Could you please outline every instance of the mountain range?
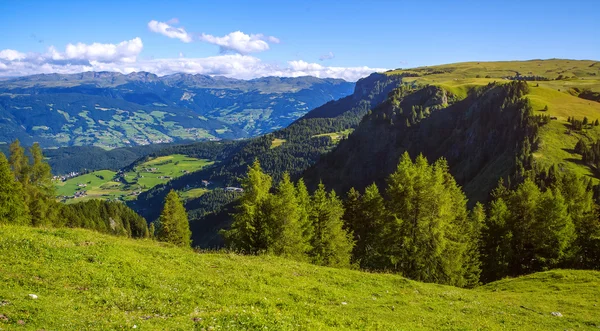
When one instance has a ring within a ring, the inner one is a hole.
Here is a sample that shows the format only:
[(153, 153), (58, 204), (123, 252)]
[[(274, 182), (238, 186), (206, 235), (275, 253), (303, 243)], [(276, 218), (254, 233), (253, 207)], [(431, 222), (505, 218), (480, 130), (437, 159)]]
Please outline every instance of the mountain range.
[(195, 140), (209, 140), (245, 138), (267, 133), (286, 126), (312, 109), (329, 101), (338, 99), (352, 93), (355, 84), (337, 79), (321, 79), (313, 77), (268, 77), (249, 80), (240, 80), (217, 76), (175, 74), (161, 77), (147, 72), (138, 72), (126, 75), (113, 72), (86, 72), (79, 74), (44, 74), (9, 79), (0, 81), (0, 141), (19, 139), (27, 145), (37, 140), (45, 147), (78, 146), (94, 146), (109, 148)]

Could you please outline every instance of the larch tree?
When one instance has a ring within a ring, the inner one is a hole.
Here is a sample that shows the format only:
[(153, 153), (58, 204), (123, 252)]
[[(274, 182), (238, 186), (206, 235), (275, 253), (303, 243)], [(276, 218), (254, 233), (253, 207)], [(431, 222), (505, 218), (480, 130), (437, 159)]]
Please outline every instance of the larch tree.
[(389, 268), (398, 271), (407, 277), (421, 281), (466, 286), (474, 277), (468, 272), (477, 272), (477, 266), (470, 265), (473, 261), (468, 242), (478, 238), (473, 238), (474, 232), (466, 211), (466, 198), (449, 173), (446, 162), (442, 160), (431, 166), (421, 154), (413, 163), (408, 154), (404, 153), (395, 172), (388, 177), (387, 206), (391, 214), (394, 231), (388, 250)]
[(27, 185), (29, 182), (29, 160), (25, 154), (25, 150), (20, 144), (18, 139), (11, 143), (9, 148), (10, 154), (10, 160), (9, 158), (11, 168), (14, 174), (16, 179), (23, 185)]
[(242, 186), (244, 193), (240, 199), (236, 207), (236, 211), (233, 215), (233, 222), (230, 229), (222, 231), (225, 240), (231, 248), (248, 253), (254, 254), (267, 251), (271, 245), (272, 234), (270, 232), (272, 228), (270, 221), (269, 207), (270, 203), (270, 191), (272, 184), (272, 178), (263, 172), (258, 160), (255, 160), (252, 166), (249, 167), (246, 177), (242, 179)]
[(31, 221), (26, 204), (23, 197), (23, 191), (20, 183), (16, 181), (15, 176), (11, 171), (8, 161), (2, 152), (0, 155), (0, 224), (29, 225)]
[(163, 209), (159, 219), (159, 224), (157, 238), (159, 241), (169, 242), (178, 246), (189, 247), (191, 244), (191, 232), (189, 227), (189, 223), (186, 211), (177, 193), (172, 189), (166, 197)]
[(366, 188), (364, 193), (360, 199), (360, 215), (353, 231), (357, 231), (359, 235), (355, 234), (356, 244), (354, 251), (355, 258), (359, 261), (361, 267), (367, 269), (375, 270), (380, 269), (385, 266), (385, 254), (387, 239), (389, 235), (389, 230), (386, 226), (387, 213), (384, 200), (382, 197), (376, 184), (373, 183)]
[(302, 230), (303, 240), (309, 244), (314, 232), (313, 226), (310, 219), (311, 207), (311, 198), (303, 179), (301, 178), (297, 183), (295, 187), (299, 211), (299, 222), (301, 226)]
[(512, 247), (512, 230), (510, 227), (511, 217), (511, 213), (504, 199), (499, 196), (489, 204), (488, 211), (482, 230), (481, 243), (482, 241), (481, 250), (482, 271), (481, 280), (484, 282), (490, 282), (509, 274), (509, 266), (510, 262), (513, 258)]
[(55, 200), (55, 190), (52, 181), (51, 169), (48, 163), (44, 161), (42, 149), (38, 143), (34, 143), (30, 150), (33, 163), (28, 168), (28, 183), (23, 186), (28, 196), (27, 199), (32, 218), (32, 222), (34, 226), (48, 226), (55, 223), (59, 209)]
[(344, 212), (343, 205), (341, 201), (333, 191), (327, 194), (324, 185), (320, 183), (311, 200), (311, 213), (310, 218), (313, 225), (314, 231), (311, 242), (312, 248), (310, 254), (312, 260), (314, 264), (338, 267), (349, 267), (351, 260), (351, 254), (354, 244), (351, 233), (344, 229), (342, 219)]
[(574, 224), (568, 212), (565, 200), (559, 190), (548, 190), (540, 196), (538, 204), (538, 216), (532, 230), (535, 249), (534, 258), (535, 256), (534, 268), (537, 270), (546, 270), (557, 267), (568, 255), (572, 244), (576, 237)]
[(275, 193), (271, 199), (272, 210), (270, 223), (272, 227), (271, 233), (273, 237), (270, 241), (272, 242), (272, 247), (268, 250), (277, 255), (291, 258), (301, 260), (305, 259), (310, 246), (303, 234), (304, 230), (301, 218), (302, 216), (298, 199), (296, 189), (291, 181), (288, 173), (284, 173), (282, 179), (278, 185)]

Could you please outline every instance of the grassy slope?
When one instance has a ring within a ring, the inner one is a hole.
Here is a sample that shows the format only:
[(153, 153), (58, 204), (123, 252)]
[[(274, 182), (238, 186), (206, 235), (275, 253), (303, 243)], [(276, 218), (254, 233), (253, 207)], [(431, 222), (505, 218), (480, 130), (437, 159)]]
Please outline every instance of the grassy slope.
[[(228, 254), (198, 254), (191, 251), (145, 240), (134, 240), (112, 237), (85, 230), (49, 229), (2, 226), (0, 234), (0, 329), (129, 329), (135, 326), (140, 330), (151, 329), (185, 330), (218, 327), (225, 329), (293, 329), (306, 330), (329, 329), (516, 329), (523, 330), (555, 329), (597, 329), (600, 325), (598, 314), (600, 302), (600, 273), (589, 271), (553, 271), (495, 283), (473, 290), (409, 281), (399, 276), (319, 267), (272, 257), (251, 257)], [(555, 317), (550, 314), (555, 311), (561, 312), (565, 317)], [(29, 299), (28, 294), (38, 294), (38, 300)], [(26, 324), (19, 327), (19, 319)]]
[[(600, 138), (600, 128), (588, 129), (585, 133), (573, 132), (567, 135), (568, 125), (567, 119), (570, 115), (582, 120), (584, 116), (591, 120), (600, 119), (600, 103), (579, 98), (569, 93), (570, 89), (575, 87), (592, 89), (594, 91), (600, 91), (600, 62), (596, 61), (556, 60), (545, 60), (490, 62), (468, 62), (410, 69), (388, 71), (388, 75), (407, 73), (418, 73), (421, 77), (404, 77), (407, 82), (413, 81), (425, 84), (431, 84), (440, 86), (462, 99), (467, 96), (468, 91), (475, 87), (485, 85), (491, 82), (503, 82), (503, 77), (514, 76), (517, 71), (522, 75), (536, 75), (553, 79), (561, 75), (569, 77), (578, 77), (556, 81), (550, 81), (528, 82), (532, 89), (528, 96), (536, 113), (554, 116), (559, 119), (540, 129), (541, 147), (534, 155), (539, 162), (546, 166), (556, 164), (563, 168), (567, 168), (582, 176), (593, 176), (593, 170), (581, 162), (581, 156), (573, 152), (573, 148), (580, 137), (586, 137), (590, 142)], [(541, 111), (546, 105), (550, 108), (546, 113)]]
[[(213, 161), (193, 158), (183, 155), (176, 154), (167, 156), (158, 157), (136, 166), (133, 171), (125, 173), (126, 180), (135, 183), (127, 186), (120, 182), (112, 181), (116, 172), (105, 170), (97, 171), (70, 179), (64, 182), (59, 182), (56, 184), (58, 196), (72, 196), (78, 188), (79, 183), (88, 185), (79, 189), (87, 191), (88, 197), (67, 200), (67, 202), (79, 202), (85, 199), (100, 198), (117, 198), (122, 196), (128, 199), (133, 198), (129, 194), (135, 191), (144, 191), (150, 189), (154, 186), (168, 182), (170, 179), (163, 177), (177, 178), (185, 173), (182, 171), (194, 172), (214, 163)], [(158, 168), (153, 172), (144, 171), (145, 168)], [(199, 196), (199, 192), (193, 192), (194, 196)], [(141, 177), (136, 179), (138, 173)]]

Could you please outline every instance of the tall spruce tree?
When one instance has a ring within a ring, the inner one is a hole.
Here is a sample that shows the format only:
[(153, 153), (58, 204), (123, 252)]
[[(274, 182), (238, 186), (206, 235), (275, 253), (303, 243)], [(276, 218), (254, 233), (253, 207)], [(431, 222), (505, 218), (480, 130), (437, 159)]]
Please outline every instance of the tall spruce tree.
[(301, 207), (299, 203), (296, 189), (291, 181), (288, 173), (284, 173), (282, 179), (278, 185), (275, 195), (271, 197), (271, 218), (270, 223), (272, 226), (271, 233), (273, 237), (270, 241), (272, 245), (269, 250), (275, 254), (300, 260), (305, 259), (310, 247), (308, 240), (304, 235), (304, 232)]
[(0, 154), (0, 224), (6, 224), (27, 225), (31, 222), (26, 203), (23, 198), (23, 193), (21, 185), (15, 178), (14, 174), (11, 171), (8, 161), (2, 152)]
[(388, 234), (388, 229), (386, 229), (386, 222), (387, 213), (383, 199), (376, 184), (373, 183), (366, 188), (364, 193), (360, 199), (360, 214), (353, 230), (359, 232), (357, 237), (355, 233), (356, 243), (354, 256), (359, 262), (362, 268), (374, 270), (381, 269), (385, 266), (384, 258), (386, 246), (386, 237)]
[(254, 254), (267, 251), (271, 245), (271, 241), (272, 235), (270, 231), (273, 227), (269, 224), (270, 216), (268, 211), (270, 196), (270, 191), (272, 183), (272, 178), (263, 172), (258, 160), (255, 160), (252, 166), (248, 168), (248, 172), (246, 177), (242, 179), (242, 186), (244, 193), (239, 200), (236, 213), (233, 214), (233, 222), (229, 230), (222, 231), (223, 236), (230, 247), (248, 253)]
[(535, 250), (534, 270), (546, 270), (552, 268), (558, 267), (560, 263), (564, 261), (568, 255), (572, 244), (575, 239), (575, 228), (571, 218), (568, 212), (565, 200), (559, 190), (548, 190), (541, 195), (538, 204), (538, 213), (536, 221), (532, 230)]
[(191, 232), (189, 227), (189, 223), (186, 211), (177, 193), (173, 190), (171, 190), (166, 197), (163, 209), (159, 219), (159, 224), (157, 238), (158, 240), (172, 243), (178, 246), (189, 247), (191, 244)]
[(482, 271), (481, 280), (484, 282), (490, 282), (501, 278), (509, 274), (509, 268), (510, 262), (513, 258), (512, 245), (512, 231), (510, 224), (512, 216), (510, 211), (504, 199), (499, 196), (491, 202), (488, 208), (488, 214), (482, 229), (482, 242), (481, 251)]
[(296, 189), (297, 199), (299, 211), (299, 222), (301, 226), (302, 230), (303, 240), (309, 244), (314, 232), (313, 226), (310, 219), (311, 207), (310, 194), (309, 194), (303, 179), (301, 177), (296, 185)]
[(52, 179), (51, 168), (44, 160), (42, 149), (38, 143), (34, 143), (30, 149), (32, 163), (28, 168), (28, 182), (23, 186), (27, 195), (27, 200), (32, 218), (32, 222), (34, 226), (46, 226), (53, 225), (57, 220), (59, 208), (55, 200), (55, 191)]
[(29, 182), (29, 160), (25, 154), (25, 150), (20, 144), (18, 139), (11, 143), (9, 148), (10, 154), (10, 165), (16, 179), (23, 185), (27, 185)]
[(386, 194), (388, 197), (387, 206), (392, 218), (395, 230), (388, 248), (388, 257), (391, 269), (395, 269), (407, 277), (421, 281), (467, 286), (476, 277), (469, 273), (478, 273), (477, 266), (473, 264), (472, 250), (469, 246), (469, 242), (475, 240), (476, 226), (469, 224), (471, 220), (467, 216), (465, 196), (449, 174), (446, 162), (442, 160), (430, 166), (425, 158), (420, 154), (413, 163), (408, 154), (404, 153), (396, 171), (389, 176)]
[(311, 213), (310, 218), (313, 225), (314, 231), (311, 242), (312, 248), (310, 254), (312, 260), (314, 264), (338, 267), (350, 267), (351, 253), (354, 244), (351, 234), (343, 228), (343, 223), (342, 219), (344, 212), (343, 204), (333, 191), (327, 194), (324, 185), (320, 183), (311, 200)]

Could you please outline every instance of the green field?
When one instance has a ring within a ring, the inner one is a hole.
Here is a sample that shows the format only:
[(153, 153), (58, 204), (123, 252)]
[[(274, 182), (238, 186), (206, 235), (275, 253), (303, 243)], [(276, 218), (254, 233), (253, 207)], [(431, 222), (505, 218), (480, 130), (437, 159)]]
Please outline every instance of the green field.
[(272, 149), (280, 146), (286, 142), (288, 141), (285, 139), (274, 138), (272, 142), (272, 144), (270, 148)]
[(322, 137), (326, 136), (330, 137), (333, 141), (338, 141), (349, 136), (354, 130), (355, 129), (348, 129), (341, 131), (337, 132), (327, 133), (314, 135), (311, 137)]
[(193, 188), (191, 189), (185, 190), (180, 192), (180, 197), (185, 200), (189, 200), (197, 198), (201, 196), (205, 193), (209, 191), (207, 188)]
[[(126, 200), (135, 199), (137, 193), (148, 190), (157, 185), (166, 183), (170, 180), (181, 176), (187, 173), (194, 172), (214, 163), (208, 160), (192, 158), (184, 155), (175, 154), (173, 155), (158, 157), (135, 166), (133, 170), (124, 173), (120, 175), (116, 172), (105, 170), (98, 171), (72, 178), (64, 182), (56, 182), (57, 194), (59, 197), (68, 196), (72, 196), (79, 190), (88, 192), (86, 197), (65, 200), (68, 202), (77, 202), (89, 199), (99, 198), (100, 199), (119, 199)], [(201, 195), (199, 191), (190, 193), (196, 196)]]
[[(569, 130), (568, 116), (581, 120), (585, 117), (592, 121), (600, 118), (600, 103), (576, 97), (574, 88), (582, 89), (587, 88), (600, 93), (600, 62), (552, 59), (512, 62), (469, 62), (391, 71), (386, 72), (387, 75), (408, 74), (418, 74), (418, 77), (404, 77), (404, 82), (438, 85), (459, 99), (465, 99), (471, 89), (493, 82), (509, 82), (503, 77), (512, 77), (518, 71), (522, 76), (533, 75), (554, 79), (561, 75), (568, 78), (546, 81), (529, 81), (530, 93), (526, 96), (531, 102), (536, 114), (558, 117), (540, 129), (540, 148), (533, 154), (537, 161), (545, 166), (556, 164), (563, 169), (569, 169), (580, 175), (594, 177), (594, 170), (582, 163), (580, 155), (574, 153), (573, 148), (579, 139), (583, 138), (591, 142), (600, 138), (600, 128), (596, 127), (579, 132)], [(548, 105), (548, 112), (541, 111)]]
[[(55, 330), (97, 330), (120, 329), (161, 330), (336, 330), (340, 329), (381, 330), (596, 330), (600, 327), (600, 272), (559, 270), (496, 282), (472, 290), (411, 281), (397, 275), (377, 274), (322, 267), (266, 256), (241, 256), (225, 253), (201, 253), (156, 242), (113, 237), (86, 230), (72, 229), (44, 229), (0, 225), (0, 329)], [(563, 317), (552, 316), (552, 312), (559, 312)], [(29, 294), (36, 294), (38, 299), (30, 299)]]

